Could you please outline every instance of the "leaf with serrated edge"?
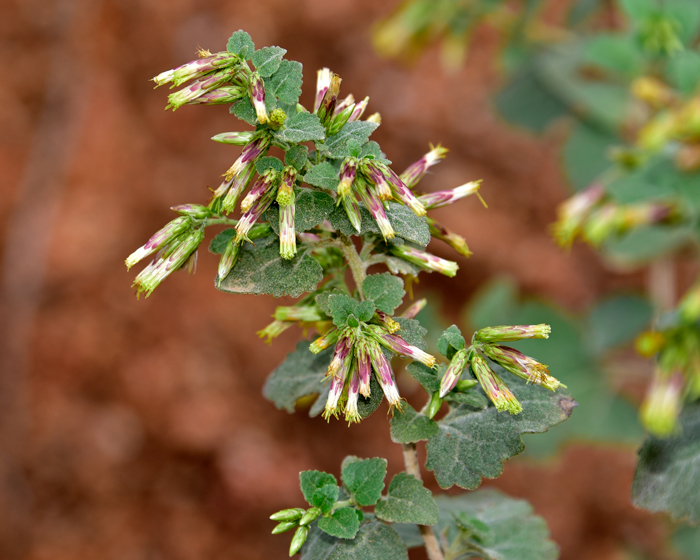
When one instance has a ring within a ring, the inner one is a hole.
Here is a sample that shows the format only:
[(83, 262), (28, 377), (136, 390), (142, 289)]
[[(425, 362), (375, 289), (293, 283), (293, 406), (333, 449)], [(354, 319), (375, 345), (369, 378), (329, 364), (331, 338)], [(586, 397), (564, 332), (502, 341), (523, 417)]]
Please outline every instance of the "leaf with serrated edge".
[(413, 362), (406, 367), (406, 371), (424, 387), (428, 392), (432, 393), (439, 390), (441, 382), (440, 378), (436, 375), (436, 371), (429, 368), (423, 364), (418, 362)]
[(332, 347), (325, 350), (318, 354), (310, 353), (308, 341), (301, 341), (296, 345), (296, 350), (288, 355), (285, 360), (269, 376), (263, 388), (263, 396), (274, 403), (277, 408), (286, 410), (290, 413), (294, 412), (296, 402), (301, 398), (313, 394), (321, 394), (320, 400), (322, 400), (324, 389), (323, 380), (334, 351)]
[[(556, 544), (549, 539), (550, 535), (545, 520), (534, 514), (531, 505), (524, 500), (512, 499), (493, 489), (483, 489), (475, 492), (452, 497), (440, 496), (436, 498), (440, 513), (440, 520), (436, 529), (439, 534), (447, 533), (447, 541), (455, 548), (457, 553), (467, 554), (482, 551), (479, 557), (502, 560), (555, 560), (559, 557)], [(488, 528), (486, 535), (480, 532), (465, 534), (459, 530), (457, 523), (462, 520), (467, 522), (467, 526)], [(459, 537), (461, 541), (461, 549), (455, 542)]]
[(218, 254), (222, 254), (230, 240), (234, 238), (236, 234), (236, 229), (226, 229), (215, 236), (210, 243), (209, 250), (211, 253)]
[(325, 472), (313, 470), (309, 470), (300, 472), (300, 486), (305, 499), (311, 505), (313, 505), (313, 498), (316, 491), (328, 485), (333, 485), (337, 487), (337, 481), (333, 475)]
[(325, 514), (332, 510), (335, 503), (338, 499), (339, 491), (339, 487), (334, 484), (327, 484), (314, 491), (312, 497), (311, 504), (317, 507)]
[(425, 216), (417, 216), (410, 208), (398, 203), (390, 202), (386, 211), (386, 214), (397, 236), (409, 242), (425, 247), (430, 241), (430, 236), (429, 227)]
[(298, 143), (314, 140), (322, 140), (325, 135), (325, 130), (322, 125), (318, 116), (307, 112), (302, 112), (290, 117), (286, 122), (286, 127), (279, 133), (279, 137), (284, 141)]
[(330, 517), (321, 517), (318, 521), (318, 528), (331, 536), (343, 539), (353, 539), (356, 535), (359, 529), (360, 523), (356, 509), (349, 507), (337, 509)]
[(406, 342), (423, 350), (427, 348), (424, 338), (428, 331), (416, 320), (403, 317), (395, 317), (394, 320), (400, 325), (400, 329), (396, 334), (400, 335)]
[(434, 436), (438, 433), (438, 423), (423, 414), (418, 413), (409, 405), (404, 403), (401, 411), (395, 411), (391, 421), (391, 438), (394, 443), (403, 444), (413, 443), (426, 440)]
[(465, 348), (465, 340), (461, 333), (460, 329), (456, 325), (452, 325), (442, 333), (438, 341), (438, 349), (440, 353), (447, 356), (449, 347), (452, 346), (455, 350), (459, 350)]
[(301, 94), (301, 88), (303, 80), (302, 64), (296, 61), (282, 60), (279, 69), (270, 77), (264, 79), (266, 94), (268, 92), (282, 103), (294, 106), (296, 104)]
[(356, 457), (348, 457), (343, 461), (342, 472), (342, 479), (345, 486), (358, 505), (363, 506), (370, 506), (376, 504), (381, 497), (381, 493), (384, 487), (384, 479), (386, 475), (387, 465), (387, 461), (382, 458), (360, 459)]
[(389, 486), (388, 494), (379, 501), (375, 508), (375, 515), (384, 521), (406, 523), (414, 523), (422, 525), (433, 525), (437, 523), (439, 518), (438, 509), (430, 491), (424, 487), (422, 482), (411, 475), (402, 472), (395, 475)]
[(230, 273), (217, 287), (220, 291), (235, 293), (262, 294), (269, 294), (278, 297), (285, 295), (296, 297), (305, 292), (312, 292), (323, 278), (323, 270), (320, 264), (305, 250), (300, 250), (294, 258), (290, 260), (283, 259), (279, 253), (279, 239), (275, 236), (270, 236), (255, 240), (255, 246), (247, 242), (241, 250), (238, 262)]
[(686, 405), (679, 417), (680, 429), (678, 434), (665, 438), (649, 436), (639, 452), (639, 459), (632, 487), (632, 499), (635, 506), (657, 512), (662, 511), (670, 513), (671, 517), (677, 521), (685, 519), (693, 523), (700, 523), (700, 401)]
[(374, 301), (376, 308), (388, 314), (393, 314), (394, 310), (402, 303), (405, 293), (403, 280), (388, 273), (368, 275), (363, 282), (363, 291), (366, 298)]
[(567, 419), (577, 404), (568, 392), (562, 389), (553, 392), (511, 376), (506, 381), (523, 408), (521, 414), (511, 415), (507, 412), (498, 412), (492, 403), (485, 410), (475, 410), (467, 405), (461, 405), (453, 410), (439, 422), (439, 433), (428, 441), (426, 467), (434, 472), (439, 485), (445, 489), (455, 484), (466, 489), (474, 489), (480, 485), (482, 477), (493, 478), (501, 475), (504, 461), (522, 452), (525, 448), (520, 435), (528, 433), (541, 433)]
[(405, 545), (397, 533), (390, 527), (381, 522), (373, 521), (362, 525), (354, 539), (350, 540), (335, 538), (321, 531), (316, 525), (312, 526), (306, 541), (301, 551), (301, 560), (408, 560), (408, 553)]
[[(334, 209), (335, 204), (332, 198), (325, 193), (306, 188), (296, 188), (295, 193), (295, 229), (296, 233), (301, 233), (309, 230), (322, 223)], [(264, 218), (269, 222), (274, 232), (279, 236), (279, 205), (273, 204), (267, 211)]]
[(255, 161), (256, 170), (258, 174), (262, 174), (271, 168), (278, 172), (282, 171), (284, 166), (282, 162), (279, 158), (272, 156), (266, 156), (262, 157)]
[(355, 140), (362, 145), (366, 143), (371, 133), (380, 125), (365, 121), (355, 121), (345, 124), (337, 134), (330, 136), (325, 140), (325, 144), (321, 144), (317, 143), (317, 150), (326, 152), (331, 159), (341, 159), (349, 156), (348, 143), (349, 140)]
[(236, 54), (247, 60), (251, 58), (255, 50), (255, 46), (249, 34), (241, 29), (232, 34), (227, 43), (227, 51), (230, 53)]
[(285, 165), (292, 165), (298, 172), (302, 170), (308, 158), (308, 146), (296, 145), (290, 148), (285, 154)]
[(323, 162), (312, 167), (304, 176), (304, 182), (310, 185), (322, 188), (327, 190), (336, 191), (339, 180), (338, 172), (335, 169), (329, 162)]
[(268, 77), (270, 76), (279, 69), (282, 58), (287, 51), (283, 48), (276, 46), (269, 47), (264, 47), (256, 51), (252, 56), (251, 60), (257, 72), (263, 77)]

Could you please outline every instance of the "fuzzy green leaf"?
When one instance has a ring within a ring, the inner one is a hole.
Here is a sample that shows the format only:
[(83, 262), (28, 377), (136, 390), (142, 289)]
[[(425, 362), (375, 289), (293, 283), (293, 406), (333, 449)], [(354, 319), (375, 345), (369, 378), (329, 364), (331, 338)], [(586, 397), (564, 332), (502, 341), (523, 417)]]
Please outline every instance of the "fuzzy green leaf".
[(360, 459), (352, 456), (347, 458), (343, 461), (342, 470), (342, 477), (343, 483), (350, 494), (357, 504), (361, 506), (371, 506), (377, 503), (381, 496), (381, 493), (384, 487), (384, 479), (386, 475), (387, 465), (387, 461), (382, 458)]
[(440, 387), (441, 380), (437, 375), (436, 370), (431, 369), (419, 362), (413, 362), (406, 367), (406, 371), (415, 379), (430, 393), (438, 391)]
[[(258, 125), (256, 112), (249, 97), (247, 96), (230, 106), (229, 112), (253, 127)], [(266, 92), (265, 99), (265, 103), (268, 113), (275, 108), (275, 101), (273, 96)]]
[(299, 172), (302, 170), (308, 159), (308, 147), (301, 145), (297, 145), (290, 148), (285, 155), (285, 165), (291, 165)]
[[(302, 233), (320, 224), (327, 218), (334, 208), (335, 204), (332, 198), (327, 194), (310, 189), (304, 188), (297, 188), (295, 191), (295, 229), (296, 233)], [(266, 211), (265, 218), (270, 224), (275, 233), (279, 236), (279, 206), (275, 203)]]
[(408, 560), (408, 553), (405, 545), (397, 533), (390, 527), (378, 521), (372, 521), (361, 526), (357, 534), (353, 540), (339, 539), (326, 534), (316, 526), (312, 526), (307, 539), (301, 551), (301, 560)]
[(283, 57), (287, 51), (286, 49), (276, 46), (272, 46), (270, 47), (264, 47), (254, 52), (252, 56), (252, 62), (257, 72), (263, 77), (269, 77), (279, 69)]
[(290, 413), (294, 412), (296, 402), (301, 398), (313, 394), (322, 394), (324, 390), (323, 380), (334, 351), (333, 347), (327, 349), (318, 354), (310, 353), (308, 341), (301, 341), (296, 345), (296, 350), (288, 355), (285, 360), (269, 376), (263, 388), (263, 396), (274, 403), (277, 408), (286, 410)]
[(331, 294), (328, 299), (328, 307), (334, 323), (337, 327), (342, 328), (346, 326), (349, 318), (352, 314), (359, 321), (369, 321), (372, 317), (375, 310), (374, 303), (369, 300), (360, 302), (344, 294)]
[(405, 293), (403, 280), (388, 273), (370, 275), (366, 277), (363, 283), (363, 291), (366, 298), (374, 301), (376, 308), (386, 313), (391, 315), (398, 306), (402, 303)]
[(438, 351), (450, 359), (456, 350), (464, 349), (466, 345), (465, 340), (461, 333), (460, 329), (456, 325), (452, 325), (442, 333), (438, 341)]
[(427, 440), (438, 433), (438, 423), (423, 414), (417, 412), (409, 405), (404, 403), (401, 411), (395, 411), (391, 421), (391, 438), (394, 443), (403, 444), (414, 443), (420, 441)]
[(358, 516), (358, 512), (356, 509), (349, 507), (337, 509), (330, 517), (321, 517), (318, 521), (318, 528), (329, 535), (343, 539), (354, 539), (360, 527), (360, 520)]
[[(329, 220), (334, 229), (345, 235), (349, 236), (358, 234), (348, 218), (345, 209), (340, 205), (329, 215)], [(368, 233), (380, 233), (379, 229), (369, 211), (361, 203), (359, 204), (361, 224), (361, 234)]]
[(384, 399), (384, 394), (382, 389), (377, 380), (375, 375), (372, 375), (370, 379), (370, 390), (371, 392), (369, 397), (359, 396), (358, 401), (358, 412), (362, 418), (366, 418), (376, 411), (383, 401)]
[(236, 54), (247, 60), (251, 58), (255, 50), (255, 46), (249, 34), (241, 29), (232, 34), (227, 43), (227, 51), (230, 53)]
[(386, 214), (397, 236), (407, 241), (418, 245), (424, 247), (429, 243), (431, 238), (426, 217), (417, 216), (410, 208), (398, 203), (390, 202)]
[(669, 512), (674, 520), (686, 519), (694, 524), (700, 522), (700, 401), (690, 404), (686, 404), (680, 416), (680, 433), (667, 438), (658, 438), (650, 435), (639, 452), (639, 459), (632, 487), (632, 498), (635, 505), (655, 512), (662, 511)]
[(236, 230), (232, 228), (231, 229), (227, 229), (221, 232), (214, 237), (210, 243), (209, 248), (209, 252), (216, 254), (222, 254), (230, 240), (234, 238), (236, 234)]
[(296, 61), (282, 60), (278, 69), (270, 78), (264, 78), (266, 93), (270, 94), (281, 102), (287, 105), (294, 106), (297, 102), (301, 94), (301, 88), (303, 81), (302, 64)]
[(255, 161), (255, 165), (257, 173), (261, 175), (269, 169), (271, 168), (278, 172), (282, 172), (284, 165), (280, 159), (276, 157), (272, 156), (264, 156)]
[(406, 342), (423, 350), (426, 350), (426, 344), (424, 338), (428, 331), (415, 319), (409, 319), (402, 317), (395, 317), (394, 320), (399, 323), (401, 329), (395, 333), (402, 337)]
[(501, 475), (504, 461), (522, 452), (525, 448), (520, 435), (527, 433), (541, 433), (567, 419), (577, 404), (568, 392), (562, 389), (552, 392), (509, 375), (507, 381), (513, 393), (523, 406), (523, 411), (515, 416), (505, 412), (498, 412), (491, 402), (485, 410), (475, 410), (467, 405), (461, 405), (453, 410), (439, 422), (439, 433), (428, 441), (426, 467), (433, 471), (440, 486), (446, 488), (456, 485), (471, 490), (479, 486), (482, 477), (493, 478)]
[(333, 475), (325, 472), (313, 470), (309, 470), (300, 472), (300, 486), (305, 499), (310, 505), (314, 505), (313, 500), (316, 491), (321, 489), (328, 485), (337, 487), (337, 481)]
[(556, 560), (558, 556), (557, 546), (549, 538), (549, 532), (545, 520), (533, 514), (532, 506), (526, 501), (512, 499), (495, 490), (487, 489), (454, 497), (440, 496), (436, 499), (440, 513), (438, 532), (443, 535), (446, 530), (448, 542), (457, 555), (464, 554), (468, 557), (477, 556), (483, 558), (503, 560)]
[(318, 507), (323, 514), (330, 512), (338, 499), (339, 491), (339, 487), (335, 484), (327, 484), (314, 491), (312, 496), (311, 505)]
[(382, 151), (378, 143), (374, 141), (370, 141), (362, 146), (359, 156), (361, 158), (370, 157), (374, 159), (382, 162), (388, 165), (392, 163), (390, 160), (386, 159), (385, 155)]
[(322, 188), (327, 190), (336, 191), (339, 180), (338, 172), (335, 169), (329, 162), (323, 162), (312, 167), (304, 176), (304, 180), (307, 184)]
[(330, 136), (325, 139), (325, 143), (317, 142), (317, 149), (325, 154), (332, 159), (342, 159), (351, 155), (348, 146), (348, 141), (353, 140), (363, 145), (367, 142), (370, 135), (379, 125), (378, 124), (365, 121), (356, 121), (345, 124), (337, 134)]
[(303, 293), (313, 291), (323, 278), (323, 271), (321, 265), (303, 249), (291, 260), (283, 259), (279, 253), (279, 239), (275, 236), (269, 236), (255, 241), (255, 245), (246, 243), (241, 250), (239, 260), (231, 272), (217, 287), (220, 291), (235, 293), (260, 294), (270, 294), (276, 297), (287, 295), (297, 297)]
[(280, 139), (289, 142), (299, 143), (314, 140), (322, 140), (325, 135), (325, 130), (322, 125), (318, 116), (307, 112), (301, 112), (288, 118), (286, 122), (286, 127), (276, 134)]
[(437, 523), (439, 518), (438, 507), (429, 490), (424, 487), (422, 482), (411, 475), (402, 472), (395, 475), (389, 486), (388, 495), (380, 500), (375, 509), (376, 516), (384, 521), (404, 523), (414, 523), (422, 525), (433, 525)]
[(483, 392), (475, 388), (464, 392), (460, 392), (452, 391), (446, 395), (445, 400), (455, 403), (469, 405), (470, 407), (478, 410), (482, 410), (487, 408), (490, 402)]

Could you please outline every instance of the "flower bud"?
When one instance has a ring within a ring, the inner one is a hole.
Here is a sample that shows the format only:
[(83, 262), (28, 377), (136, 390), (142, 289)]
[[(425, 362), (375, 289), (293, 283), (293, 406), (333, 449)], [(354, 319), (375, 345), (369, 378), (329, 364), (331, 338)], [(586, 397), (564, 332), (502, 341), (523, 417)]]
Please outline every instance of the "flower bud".
[(348, 392), (345, 413), (345, 419), (349, 424), (353, 423), (359, 423), (362, 419), (358, 410), (358, 402), (360, 382), (359, 372), (358, 372), (356, 367), (352, 373), (348, 386)]
[(217, 134), (210, 139), (220, 143), (239, 146), (243, 146), (251, 142), (254, 132), (247, 131), (243, 132), (229, 132)]
[(308, 537), (309, 529), (307, 525), (298, 527), (295, 533), (290, 546), (289, 555), (290, 557), (296, 554), (301, 548)]
[(380, 113), (376, 112), (368, 117), (365, 122), (373, 122), (371, 123), (381, 124), (381, 117)]
[(400, 176), (401, 179), (407, 187), (413, 189), (430, 167), (436, 164), (446, 156), (448, 149), (439, 145), (435, 147), (430, 145), (431, 150), (420, 159), (409, 166)]
[(426, 414), (430, 419), (434, 418), (437, 413), (441, 408), (444, 401), (439, 395), (438, 392), (434, 392), (431, 397)]
[(469, 353), (468, 349), (464, 348), (457, 351), (452, 358), (448, 367), (441, 381), (439, 397), (443, 398), (455, 387), (467, 364)]
[(224, 212), (234, 212), (236, 204), (238, 199), (247, 186), (254, 173), (254, 167), (252, 163), (245, 166), (241, 172), (230, 179), (230, 181), (224, 183), (215, 191), (214, 196), (216, 197), (218, 192), (223, 192), (225, 195), (221, 202), (221, 207)]
[[(241, 154), (234, 164), (228, 170), (223, 176), (228, 180), (242, 173), (245, 168), (250, 168), (258, 158), (264, 155), (267, 151), (271, 143), (269, 136), (265, 135), (259, 135), (245, 146)], [(217, 191), (216, 196), (222, 196), (221, 195)]]
[(470, 389), (478, 383), (478, 381), (471, 379), (464, 380), (458, 380), (455, 386), (454, 389), (459, 392), (464, 392)]
[(257, 119), (260, 124), (264, 124), (268, 122), (268, 116), (265, 101), (265, 90), (263, 80), (259, 73), (253, 72), (248, 81), (248, 94), (256, 113)]
[(535, 339), (548, 339), (551, 332), (551, 326), (544, 324), (539, 324), (535, 325), (524, 325), (508, 326), (488, 327), (481, 329), (474, 334), (478, 341), (486, 343), (493, 343), (534, 338)]
[(557, 221), (553, 227), (554, 238), (561, 247), (570, 247), (577, 234), (579, 233), (589, 214), (594, 207), (602, 200), (605, 195), (605, 191), (602, 184), (594, 183), (589, 187), (575, 195), (560, 205), (557, 211), (558, 215)]
[(478, 194), (480, 188), (481, 180), (477, 180), (466, 183), (454, 189), (445, 191), (439, 191), (423, 195), (417, 198), (422, 203), (426, 209), (433, 209), (449, 205), (472, 194)]
[(395, 382), (393, 377), (393, 373), (390, 365), (377, 343), (371, 340), (367, 340), (367, 348), (372, 365), (376, 373), (377, 380), (379, 383), (391, 408), (396, 407), (401, 408), (401, 399)]
[(369, 325), (368, 330), (377, 342), (392, 352), (421, 363), (432, 369), (436, 362), (435, 357), (427, 353), (416, 347), (409, 344), (399, 336), (387, 333), (380, 327)]
[(235, 238), (236, 242), (240, 243), (244, 240), (250, 241), (248, 234), (253, 226), (264, 213), (273, 201), (274, 197), (274, 191), (269, 189), (258, 199), (248, 211), (244, 213), (235, 228), (237, 233)]
[(334, 355), (327, 369), (326, 378), (337, 377), (339, 374), (341, 367), (351, 350), (352, 344), (349, 336), (343, 336), (336, 344)]
[(379, 310), (376, 310), (372, 321), (377, 324), (382, 326), (385, 330), (392, 334), (399, 330), (400, 330), (400, 324), (393, 319), (387, 314)]
[(206, 93), (219, 87), (230, 80), (234, 74), (233, 69), (226, 69), (205, 76), (186, 87), (168, 96), (168, 104), (165, 109), (172, 108), (174, 111), (183, 105), (190, 103)]
[(329, 119), (329, 123), (327, 129), (327, 135), (334, 135), (338, 133), (342, 128), (349, 120), (354, 111), (354, 104), (346, 108), (340, 113), (336, 113)]
[(311, 343), (309, 349), (313, 354), (317, 354), (329, 347), (337, 342), (340, 334), (340, 332), (338, 329), (334, 329), (321, 336)]
[(373, 188), (360, 179), (359, 175), (355, 180), (355, 184), (364, 204), (367, 208), (374, 218), (379, 228), (381, 233), (385, 240), (393, 238), (395, 235), (393, 228), (387, 217), (381, 201), (377, 196)]
[(349, 95), (345, 97), (342, 101), (339, 101), (336, 105), (334, 112), (334, 117), (341, 113), (350, 106), (354, 106), (355, 100), (353, 95), (349, 93)]
[(324, 97), (329, 88), (333, 74), (330, 69), (324, 68), (317, 71), (317, 86), (313, 112), (316, 113), (320, 107)]
[(213, 55), (207, 51), (200, 50), (200, 58), (196, 60), (189, 62), (174, 69), (164, 72), (153, 78), (157, 87), (173, 81), (174, 86), (178, 86), (185, 82), (202, 76), (210, 72), (235, 64), (239, 59), (237, 55), (226, 52), (220, 52)]
[(427, 299), (423, 298), (423, 299), (418, 300), (414, 303), (402, 313), (402, 317), (410, 319), (414, 319), (427, 304)]
[(243, 87), (237, 86), (223, 86), (207, 92), (186, 103), (191, 105), (198, 104), (208, 104), (212, 105), (217, 104), (230, 104), (235, 103), (246, 96), (246, 91)]
[(351, 224), (358, 234), (361, 233), (362, 220), (359, 205), (353, 192), (351, 192), (345, 196), (341, 196), (339, 197), (348, 218)]
[(380, 200), (385, 201), (390, 200), (392, 196), (391, 188), (384, 174), (375, 161), (370, 159), (363, 159), (361, 162), (361, 170), (370, 183), (374, 188)]
[(241, 244), (234, 239), (231, 239), (227, 244), (221, 256), (218, 268), (217, 277), (217, 286), (226, 278), (237, 262), (240, 252)]
[(294, 521), (282, 521), (276, 525), (273, 529), (271, 533), (274, 534), (280, 534), (290, 530), (298, 526), (298, 523)]
[(522, 406), (506, 385), (496, 373), (491, 370), (485, 361), (477, 352), (472, 352), (470, 362), (471, 368), (475, 376), (481, 385), (484, 391), (495, 406), (498, 411), (507, 411), (511, 414), (517, 414), (522, 412)]
[(130, 255), (125, 261), (128, 270), (140, 261), (163, 247), (177, 238), (191, 227), (191, 221), (188, 217), (184, 216), (175, 219), (167, 224), (160, 230), (153, 235), (145, 244)]
[(356, 174), (357, 162), (355, 158), (350, 157), (345, 159), (342, 164), (340, 171), (340, 180), (337, 189), (338, 197), (344, 197), (349, 196), (352, 192), (352, 185), (355, 179)]
[(631, 91), (634, 96), (657, 109), (667, 106), (675, 102), (676, 97), (672, 90), (665, 84), (658, 79), (647, 76), (643, 76), (634, 80), (631, 87)]
[(366, 398), (370, 397), (371, 392), (370, 389), (371, 374), (372, 370), (371, 361), (365, 341), (361, 338), (357, 343), (355, 347), (356, 368), (359, 379), (359, 392)]
[(332, 73), (329, 86), (324, 96), (316, 113), (326, 128), (331, 124), (340, 88), (341, 78), (335, 74)]
[(678, 370), (669, 375), (657, 370), (652, 384), (642, 405), (640, 413), (642, 422), (648, 431), (658, 437), (668, 437), (678, 430), (678, 418), (681, 407), (681, 399), (684, 382), (683, 376)]
[(431, 236), (441, 240), (448, 244), (456, 251), (463, 256), (467, 258), (473, 254), (469, 249), (465, 239), (461, 236), (449, 230), (444, 226), (431, 218), (428, 218), (428, 223)]
[(269, 190), (274, 190), (278, 178), (278, 174), (274, 169), (270, 168), (261, 175), (257, 179), (244, 199), (241, 201), (240, 208), (242, 212), (246, 212), (251, 209), (254, 203), (264, 195)]
[(291, 508), (289, 509), (281, 510), (271, 515), (270, 519), (274, 521), (294, 521), (300, 519), (304, 514), (306, 510), (299, 508)]
[(555, 378), (549, 375), (548, 367), (514, 349), (506, 346), (484, 345), (481, 349), (489, 358), (511, 373), (527, 381), (544, 387), (553, 391), (560, 387), (565, 387), (562, 383)]
[(293, 325), (293, 323), (284, 321), (275, 320), (264, 328), (256, 333), (261, 339), (265, 339), (265, 342), (269, 344), (275, 338), (281, 334)]
[(365, 111), (369, 101), (369, 97), (367, 96), (361, 101), (356, 104), (355, 105), (352, 113), (348, 119), (348, 122), (353, 122), (359, 120)]
[(174, 206), (170, 209), (184, 216), (189, 216), (195, 219), (199, 220), (210, 217), (212, 215), (212, 211), (207, 207), (202, 205), (196, 204), (184, 204), (180, 205)]
[(428, 271), (435, 271), (450, 277), (454, 277), (459, 267), (455, 262), (446, 260), (421, 250), (410, 247), (406, 245), (391, 245), (389, 248), (394, 255), (413, 263)]
[(277, 307), (273, 317), (278, 320), (283, 321), (292, 321), (311, 322), (322, 321), (327, 319), (318, 307), (314, 306), (307, 306), (301, 305), (299, 306), (283, 306)]
[(287, 119), (287, 115), (282, 108), (277, 108), (271, 112), (269, 119), (269, 123), (270, 127), (276, 130), (280, 129), (283, 126)]
[(426, 216), (426, 210), (423, 204), (403, 182), (400, 178), (392, 169), (382, 162), (377, 162), (377, 166), (381, 171), (388, 182), (394, 198), (409, 208), (418, 216)]

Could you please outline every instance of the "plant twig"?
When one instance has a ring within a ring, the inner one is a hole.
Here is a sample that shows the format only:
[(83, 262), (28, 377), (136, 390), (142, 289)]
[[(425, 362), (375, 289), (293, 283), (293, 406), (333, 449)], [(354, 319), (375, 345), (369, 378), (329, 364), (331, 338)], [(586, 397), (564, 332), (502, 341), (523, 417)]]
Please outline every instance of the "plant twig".
[[(432, 526), (422, 525), (417, 525), (425, 546), (429, 560), (444, 560), (444, 556), (434, 530)], [(422, 481), (415, 442), (414, 443), (402, 445), (405, 467), (407, 474), (413, 475), (417, 480)]]

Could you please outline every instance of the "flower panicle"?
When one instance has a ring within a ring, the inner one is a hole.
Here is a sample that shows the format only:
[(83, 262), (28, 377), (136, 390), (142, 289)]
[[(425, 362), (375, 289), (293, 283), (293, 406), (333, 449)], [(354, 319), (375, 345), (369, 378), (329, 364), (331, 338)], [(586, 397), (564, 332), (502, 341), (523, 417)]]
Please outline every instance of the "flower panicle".
[(154, 77), (152, 81), (156, 83), (156, 87), (170, 83), (177, 87), (186, 82), (192, 79), (199, 78), (211, 72), (234, 65), (239, 62), (240, 58), (234, 54), (226, 52), (220, 52), (212, 54), (207, 51), (200, 50), (199, 54), (204, 55), (197, 59), (184, 64), (174, 69), (163, 72)]

